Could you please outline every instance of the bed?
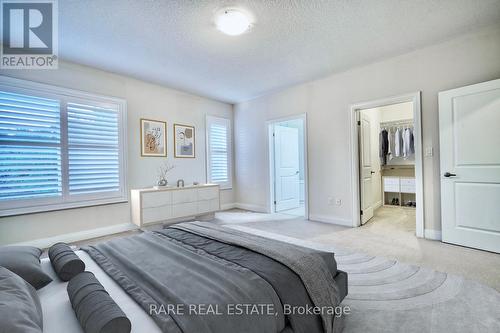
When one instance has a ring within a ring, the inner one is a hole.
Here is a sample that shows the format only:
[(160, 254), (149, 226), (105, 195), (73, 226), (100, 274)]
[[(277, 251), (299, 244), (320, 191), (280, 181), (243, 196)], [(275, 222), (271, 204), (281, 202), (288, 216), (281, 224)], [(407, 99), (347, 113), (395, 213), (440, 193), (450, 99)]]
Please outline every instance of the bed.
[[(322, 252), (264, 238), (208, 223), (191, 222), (178, 224), (155, 232), (146, 232), (133, 236), (118, 238), (76, 251), (77, 255), (85, 262), (86, 270), (92, 272), (132, 322), (132, 332), (246, 332), (295, 333), (334, 332), (341, 329), (341, 321), (330, 314), (307, 315), (289, 311), (301, 307), (337, 307), (347, 293), (347, 274), (337, 269), (333, 253)], [(44, 320), (44, 332), (83, 332), (76, 318), (68, 298), (65, 282), (58, 280), (48, 259), (42, 259), (42, 267), (55, 281), (38, 291), (42, 305)], [(286, 304), (288, 312), (283, 311)]]

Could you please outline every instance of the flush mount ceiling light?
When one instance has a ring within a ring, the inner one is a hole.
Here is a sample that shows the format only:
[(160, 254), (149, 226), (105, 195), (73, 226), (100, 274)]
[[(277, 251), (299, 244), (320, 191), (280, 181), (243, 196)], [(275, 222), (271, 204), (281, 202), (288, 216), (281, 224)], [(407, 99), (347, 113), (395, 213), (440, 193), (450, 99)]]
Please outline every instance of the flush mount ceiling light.
[(236, 36), (241, 34), (245, 32), (250, 28), (251, 24), (251, 18), (246, 14), (239, 10), (235, 9), (225, 9), (218, 14), (215, 19), (216, 26), (218, 30), (228, 35), (232, 36)]

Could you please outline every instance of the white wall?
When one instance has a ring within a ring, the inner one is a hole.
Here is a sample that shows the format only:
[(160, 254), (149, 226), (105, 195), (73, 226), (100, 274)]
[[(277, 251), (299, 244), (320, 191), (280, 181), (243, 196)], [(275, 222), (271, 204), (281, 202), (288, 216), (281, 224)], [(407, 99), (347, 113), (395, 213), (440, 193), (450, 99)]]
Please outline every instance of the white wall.
[[(205, 135), (205, 116), (209, 114), (232, 119), (232, 105), (200, 97), (164, 87), (87, 67), (68, 63), (60, 63), (58, 70), (1, 70), (0, 74), (45, 83), (126, 99), (128, 104), (128, 182), (130, 188), (146, 187), (154, 185), (158, 167), (166, 159), (155, 157), (140, 157), (140, 118), (159, 119), (167, 122), (167, 134), (168, 158), (176, 167), (167, 179), (173, 183), (179, 178), (183, 178), (187, 184), (194, 181), (206, 182)], [(129, 203), (92, 207), (0, 218), (0, 244), (24, 242), (34, 239), (52, 237), (59, 235), (85, 231), (96, 228), (110, 227), (131, 222)], [(173, 159), (173, 126), (175, 122), (195, 125), (196, 135), (196, 159)], [(224, 190), (221, 196), (221, 204), (232, 204), (234, 200), (233, 190)]]
[[(269, 201), (269, 185), (265, 122), (270, 119), (308, 112), (309, 192), (310, 213), (312, 218), (352, 224), (352, 217), (349, 108), (351, 104), (422, 90), (423, 148), (434, 147), (434, 157), (424, 157), (425, 228), (440, 230), (440, 187), (438, 117), (438, 92), (452, 88), (500, 78), (500, 27), (492, 27), (476, 33), (466, 35), (446, 42), (348, 71), (332, 75), (323, 79), (299, 85), (249, 101), (237, 104), (235, 108), (235, 159), (237, 183), (237, 201), (265, 210)], [(329, 197), (342, 199), (341, 206), (329, 205)]]
[(404, 103), (400, 103), (376, 108), (374, 108), (380, 112), (380, 122), (385, 122), (402, 120), (413, 119), (413, 102), (408, 102)]

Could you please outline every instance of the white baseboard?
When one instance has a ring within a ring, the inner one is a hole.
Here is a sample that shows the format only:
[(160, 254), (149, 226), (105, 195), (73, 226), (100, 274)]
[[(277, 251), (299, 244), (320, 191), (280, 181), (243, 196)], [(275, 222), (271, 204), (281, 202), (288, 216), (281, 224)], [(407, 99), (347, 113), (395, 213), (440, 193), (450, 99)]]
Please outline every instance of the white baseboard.
[(442, 239), (441, 231), (440, 230), (426, 229), (424, 231), (424, 238), (427, 239), (433, 240), (437, 240), (441, 241)]
[(349, 227), (353, 227), (352, 220), (340, 218), (328, 215), (310, 214), (309, 216), (309, 220), (321, 222), (328, 223), (345, 226)]
[(265, 206), (256, 205), (252, 204), (240, 203), (235, 203), (235, 207), (241, 209), (257, 212), (264, 213), (268, 213), (268, 208)]
[(14, 245), (21, 245), (34, 246), (40, 248), (47, 248), (54, 244), (58, 242), (65, 242), (67, 243), (85, 240), (132, 230), (139, 228), (135, 225), (130, 223), (125, 223), (123, 224), (119, 224), (106, 227), (99, 228), (71, 233), (64, 234), (51, 237), (13, 244)]
[(380, 201), (376, 202), (373, 206), (374, 210), (375, 210), (381, 207), (382, 205), (382, 201)]
[(236, 205), (238, 204), (235, 203), (229, 203), (225, 204), (221, 204), (221, 209), (222, 211), (227, 210), (233, 209), (237, 207)]

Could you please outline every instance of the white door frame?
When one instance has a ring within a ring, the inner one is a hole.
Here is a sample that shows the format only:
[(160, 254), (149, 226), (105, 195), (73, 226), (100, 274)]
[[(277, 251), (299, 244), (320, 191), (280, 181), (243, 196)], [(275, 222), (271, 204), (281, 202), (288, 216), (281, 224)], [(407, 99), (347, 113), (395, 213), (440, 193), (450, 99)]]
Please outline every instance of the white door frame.
[(269, 173), (269, 197), (267, 211), (269, 213), (275, 213), (275, 207), (274, 203), (275, 193), (274, 185), (275, 179), (274, 168), (275, 170), (274, 151), (273, 128), (275, 124), (285, 121), (300, 119), (303, 120), (304, 134), (304, 149), (303, 153), (304, 159), (304, 189), (305, 219), (309, 219), (309, 207), (308, 182), (309, 184), (308, 175), (308, 158), (307, 151), (308, 153), (307, 140), (307, 113), (295, 115), (269, 120), (266, 123), (268, 137), (268, 147), (267, 154)]
[(423, 188), (423, 168), (422, 145), (421, 103), (421, 91), (418, 92), (395, 96), (372, 101), (354, 104), (350, 106), (351, 150), (351, 168), (352, 190), (352, 201), (353, 227), (358, 227), (361, 225), (360, 202), (360, 193), (359, 186), (360, 182), (359, 171), (359, 155), (358, 136), (359, 130), (357, 125), (356, 112), (360, 110), (375, 108), (395, 104), (409, 102), (413, 102), (414, 130), (415, 154), (416, 199), (417, 204), (416, 211), (416, 236), (424, 239), (424, 211)]

